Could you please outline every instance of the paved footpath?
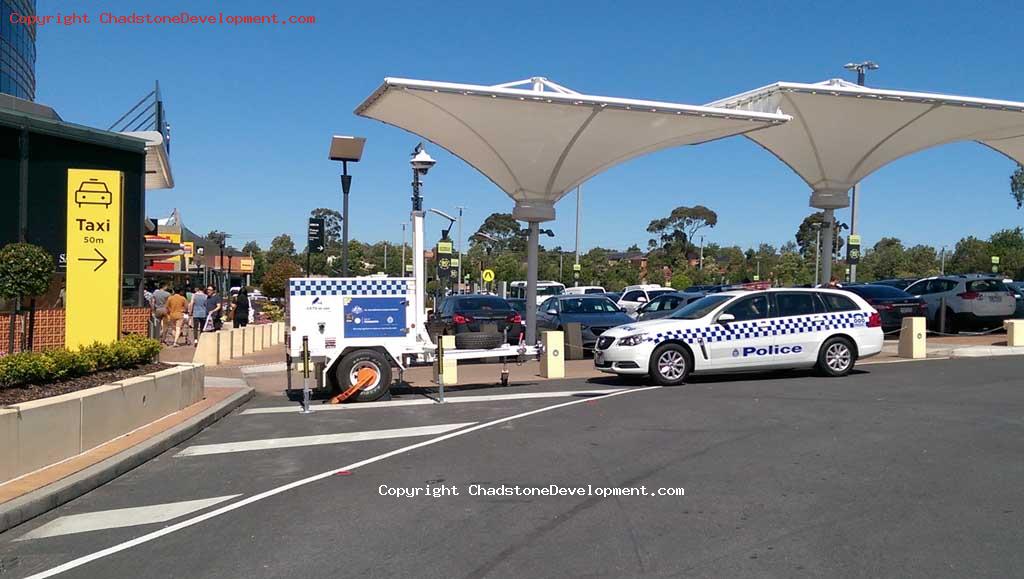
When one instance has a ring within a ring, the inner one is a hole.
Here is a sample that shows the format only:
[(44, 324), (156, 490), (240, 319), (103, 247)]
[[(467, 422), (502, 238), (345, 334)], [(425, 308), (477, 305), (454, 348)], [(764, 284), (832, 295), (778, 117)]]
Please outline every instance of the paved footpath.
[[(1016, 576), (1024, 565), (1021, 530), (1024, 526), (1024, 391), (1017, 357), (871, 365), (842, 380), (795, 373), (700, 378), (677, 389), (629, 386), (610, 379), (570, 380), (456, 393), (451, 404), (422, 403), (423, 396), (407, 395), (389, 404), (322, 407), (305, 416), (278, 394), (266, 393), (182, 445), (77, 500), (0, 535), (0, 574), (6, 577), (570, 577), (743, 577), (892, 576), (911, 577)], [(472, 496), (470, 489), (517, 487), (684, 488), (684, 496)], [(460, 496), (400, 498), (380, 492), (389, 489), (456, 487)]]

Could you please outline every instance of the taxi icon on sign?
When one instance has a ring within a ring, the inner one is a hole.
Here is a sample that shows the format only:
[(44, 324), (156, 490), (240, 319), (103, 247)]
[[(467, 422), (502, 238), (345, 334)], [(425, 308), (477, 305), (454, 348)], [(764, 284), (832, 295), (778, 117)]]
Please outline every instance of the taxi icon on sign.
[(80, 207), (85, 204), (96, 205), (103, 205), (108, 207), (113, 203), (112, 194), (104, 183), (96, 179), (91, 179), (81, 183), (75, 194), (75, 203)]

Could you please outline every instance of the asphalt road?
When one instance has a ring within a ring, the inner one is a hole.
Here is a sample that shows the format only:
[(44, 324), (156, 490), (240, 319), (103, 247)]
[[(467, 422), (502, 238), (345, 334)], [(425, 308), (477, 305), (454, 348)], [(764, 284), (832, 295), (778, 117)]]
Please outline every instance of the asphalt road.
[[(844, 379), (825, 379), (804, 373), (702, 378), (683, 387), (647, 389), (608, 381), (574, 381), (460, 393), (466, 396), (571, 392), (559, 396), (322, 411), (304, 417), (294, 412), (233, 414), (178, 448), (67, 505), (0, 535), (0, 577), (25, 577), (51, 570), (63, 577), (749, 577), (1009, 577), (1024, 568), (1024, 386), (1021, 360), (1010, 357), (870, 365)], [(509, 487), (685, 488), (685, 496), (470, 496), (471, 489)], [(455, 487), (460, 496), (401, 498), (379, 494), (381, 484), (392, 488)], [(282, 405), (282, 399), (260, 397), (242, 411)], [(345, 434), (389, 430), (361, 441)], [(626, 386), (614, 394), (585, 393)]]

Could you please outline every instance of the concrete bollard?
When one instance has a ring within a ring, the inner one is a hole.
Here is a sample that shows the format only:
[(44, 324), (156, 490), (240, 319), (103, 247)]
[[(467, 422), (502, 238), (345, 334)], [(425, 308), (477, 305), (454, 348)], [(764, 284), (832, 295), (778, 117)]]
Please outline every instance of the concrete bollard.
[(1010, 320), (1005, 320), (1004, 325), (1007, 335), (1007, 346), (1019, 347), (1024, 346), (1024, 319), (1014, 319)]
[(276, 322), (275, 325), (275, 332), (274, 345), (283, 344), (285, 340), (285, 322)]
[(563, 378), (565, 374), (564, 369), (564, 334), (560, 331), (549, 331), (543, 333), (541, 337), (542, 344), (544, 348), (544, 354), (541, 359), (540, 364), (540, 373), (543, 378)]
[(219, 364), (219, 353), (218, 349), (219, 343), (218, 336), (214, 333), (205, 332), (200, 334), (195, 353), (194, 352), (193, 363), (202, 364), (209, 366), (214, 366)]
[(926, 357), (926, 318), (922, 317), (904, 317), (902, 323), (898, 347), (898, 356), (902, 358), (920, 359)]
[(231, 352), (232, 358), (240, 358), (245, 355), (244, 346), (244, 328), (234, 328), (229, 330), (231, 338)]
[(221, 330), (210, 334), (217, 337), (218, 349), (218, 359), (219, 363), (222, 363), (233, 358), (234, 357), (232, 336), (230, 330)]
[[(458, 378), (457, 361), (449, 357), (443, 357), (442, 361), (435, 361), (434, 366), (434, 383), (441, 384), (442, 377), (445, 386), (451, 386), (457, 384)], [(438, 337), (441, 342), (442, 349), (446, 351), (456, 350), (455, 337), (447, 335)]]
[(573, 322), (565, 325), (565, 337), (566, 341), (565, 348), (565, 359), (572, 360), (579, 360), (584, 358), (584, 352), (582, 338), (582, 329), (580, 323)]
[(271, 347), (271, 334), (272, 324), (264, 324), (260, 326), (262, 336), (261, 343), (261, 348), (265, 349)]
[(241, 328), (243, 336), (243, 353), (247, 355), (254, 352), (255, 330), (255, 326), (246, 326)]

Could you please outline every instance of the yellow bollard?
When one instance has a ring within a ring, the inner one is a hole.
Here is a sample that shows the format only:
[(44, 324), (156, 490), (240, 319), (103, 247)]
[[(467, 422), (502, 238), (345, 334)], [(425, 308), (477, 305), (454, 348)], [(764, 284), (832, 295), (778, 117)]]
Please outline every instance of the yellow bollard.
[(904, 317), (902, 323), (898, 347), (898, 357), (903, 358), (920, 359), (926, 357), (926, 318), (922, 317)]
[(1007, 346), (1024, 346), (1024, 319), (1014, 319), (1012, 320), (1005, 320), (1004, 325), (1007, 335)]
[(541, 341), (544, 348), (544, 353), (540, 362), (540, 373), (542, 377), (549, 378), (564, 378), (565, 374), (564, 367), (564, 334), (560, 331), (548, 331), (541, 334)]
[[(434, 366), (434, 383), (441, 384), (442, 377), (444, 386), (451, 386), (456, 385), (458, 380), (457, 363), (455, 359), (443, 355), (443, 359), (435, 361)], [(437, 337), (441, 342), (442, 351), (451, 351), (456, 349), (455, 340), (455, 336), (446, 336)]]

